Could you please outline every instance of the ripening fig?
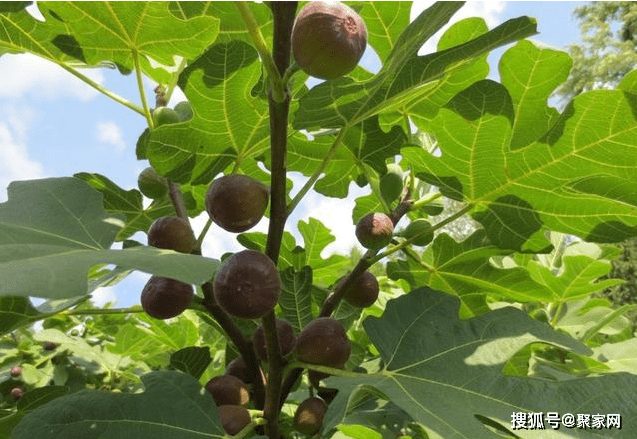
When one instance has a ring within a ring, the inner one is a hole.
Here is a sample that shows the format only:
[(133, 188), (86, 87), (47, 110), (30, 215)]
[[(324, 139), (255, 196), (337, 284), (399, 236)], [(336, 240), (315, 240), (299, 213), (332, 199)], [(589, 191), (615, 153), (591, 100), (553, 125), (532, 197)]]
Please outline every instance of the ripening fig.
[(23, 397), (25, 393), (24, 389), (23, 389), (20, 387), (15, 387), (10, 391), (10, 395), (13, 401), (17, 401)]
[(217, 406), (226, 405), (233, 405), (246, 406), (250, 400), (248, 388), (244, 382), (235, 376), (229, 375), (221, 375), (210, 379), (205, 386), (206, 390), (211, 394)]
[(300, 403), (295, 413), (293, 420), (293, 425), (295, 429), (301, 433), (311, 436), (319, 432), (322, 426), (324, 417), (327, 411), (327, 404), (321, 399), (317, 397), (310, 397)]
[(223, 429), (230, 435), (235, 435), (248, 425), (251, 423), (251, 417), (249, 412), (245, 407), (237, 405), (220, 405), (218, 409), (219, 414)]
[(10, 373), (11, 377), (15, 378), (21, 375), (22, 371), (21, 367), (19, 366), (15, 366), (11, 368)]
[(194, 248), (196, 243), (196, 239), (193, 231), (188, 221), (183, 218), (174, 216), (158, 218), (151, 226), (148, 232), (148, 245), (163, 249), (169, 249), (184, 253), (190, 253)]
[(309, 75), (323, 79), (335, 79), (349, 73), (356, 67), (364, 53), (367, 41), (367, 32), (365, 24), (361, 17), (350, 7), (338, 2), (332, 3), (313, 1), (306, 5), (297, 16), (292, 33), (292, 49), (297, 65)]
[(412, 244), (419, 246), (424, 246), (428, 244), (432, 241), (434, 236), (432, 228), (430, 223), (423, 219), (419, 218), (411, 222), (406, 228), (403, 233), (403, 236), (408, 239), (413, 239)]
[(48, 351), (52, 351), (56, 349), (57, 348), (57, 344), (53, 342), (45, 342), (43, 346), (44, 350)]
[[(343, 297), (350, 304), (355, 307), (363, 308), (371, 306), (377, 299), (379, 294), (379, 284), (375, 276), (368, 271), (364, 271), (348, 289)], [(346, 278), (342, 278), (337, 285), (337, 289), (343, 284)]]
[(368, 249), (377, 250), (382, 248), (389, 244), (392, 238), (394, 227), (393, 223), (390, 217), (383, 213), (370, 213), (361, 219), (358, 223), (356, 227), (355, 233), (358, 240), (362, 246)]
[(152, 113), (153, 120), (155, 128), (167, 124), (172, 124), (180, 122), (179, 114), (174, 110), (165, 106), (161, 106), (154, 109)]
[(247, 366), (243, 357), (239, 356), (227, 364), (226, 374), (234, 376), (238, 378), (242, 381), (247, 384), (252, 384), (252, 378), (250, 374)]
[(156, 276), (152, 276), (148, 281), (144, 287), (141, 294), (141, 305), (145, 312), (152, 317), (159, 319), (166, 319), (174, 317), (180, 314), (191, 305), (194, 296), (193, 287), (189, 284), (173, 279)]
[(206, 209), (211, 219), (220, 227), (229, 232), (238, 233), (246, 231), (256, 225), (262, 218), (268, 205), (269, 191), (263, 184), (248, 176), (236, 174), (222, 176), (214, 180), (208, 189), (205, 201)]
[(277, 268), (269, 257), (255, 250), (244, 250), (231, 256), (224, 261), (215, 276), (213, 284), (214, 297), (219, 305), (229, 314), (235, 317), (246, 319), (255, 319), (260, 318), (272, 311), (276, 305), (280, 294), (281, 284)]
[(154, 199), (162, 198), (164, 196), (168, 193), (168, 182), (166, 178), (159, 175), (153, 167), (147, 167), (138, 175), (138, 186), (142, 194), (149, 198)]
[[(294, 348), (296, 341), (296, 337), (294, 333), (294, 330), (291, 324), (285, 320), (276, 318), (276, 323), (278, 339), (281, 355), (283, 357), (290, 353)], [(265, 332), (263, 328), (263, 324), (260, 324), (253, 334), (253, 342), (258, 358), (264, 361), (267, 361), (267, 341), (265, 336)]]
[(351, 351), (351, 345), (344, 328), (341, 323), (330, 317), (320, 317), (309, 323), (301, 332), (298, 336), (295, 349), (298, 360), (307, 363), (320, 365), (337, 368), (342, 368), (349, 358)]

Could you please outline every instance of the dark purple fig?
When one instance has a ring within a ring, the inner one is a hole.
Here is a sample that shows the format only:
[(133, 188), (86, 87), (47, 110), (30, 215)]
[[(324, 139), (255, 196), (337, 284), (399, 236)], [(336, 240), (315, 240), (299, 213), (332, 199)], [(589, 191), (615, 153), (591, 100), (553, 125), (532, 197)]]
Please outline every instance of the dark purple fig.
[(244, 175), (233, 174), (223, 176), (213, 181), (208, 189), (205, 201), (206, 209), (211, 219), (220, 227), (229, 232), (238, 233), (248, 230), (257, 224), (263, 216), (268, 205), (269, 191), (264, 185), (252, 178)]
[(225, 405), (233, 405), (246, 406), (248, 403), (250, 398), (248, 389), (245, 383), (237, 377), (230, 375), (223, 375), (214, 377), (207, 382), (205, 386), (206, 390), (210, 393), (218, 406)]
[(144, 287), (141, 294), (141, 305), (145, 312), (152, 317), (159, 319), (166, 319), (174, 317), (180, 314), (191, 305), (194, 296), (193, 287), (189, 284), (177, 280), (156, 276), (152, 276), (148, 281)]
[(293, 423), (294, 428), (301, 433), (311, 436), (319, 432), (322, 426), (324, 417), (327, 411), (327, 404), (321, 399), (317, 397), (310, 397), (299, 404), (294, 416)]
[(329, 3), (314, 1), (306, 5), (297, 16), (292, 33), (292, 49), (297, 65), (304, 71), (312, 76), (323, 79), (336, 79), (350, 72), (356, 67), (364, 53), (367, 41), (367, 32), (365, 24), (361, 17), (351, 8), (341, 3)]
[(10, 392), (10, 397), (11, 397), (13, 401), (17, 401), (23, 397), (25, 393), (24, 389), (23, 389), (20, 387), (14, 387)]
[(299, 360), (306, 363), (327, 366), (337, 368), (342, 368), (349, 358), (351, 351), (351, 345), (347, 336), (344, 328), (340, 322), (330, 317), (322, 317), (314, 320), (305, 327), (298, 336), (295, 350)]
[(390, 217), (383, 213), (371, 213), (362, 218), (357, 224), (355, 233), (358, 240), (362, 246), (368, 249), (377, 250), (383, 248), (391, 242), (394, 226)]
[[(284, 320), (276, 318), (276, 324), (279, 344), (281, 355), (285, 356), (293, 350), (296, 342), (296, 337), (292, 325), (288, 322)], [(257, 355), (262, 361), (267, 361), (267, 343), (262, 323), (260, 324), (253, 334), (253, 341)]]
[(245, 319), (256, 319), (262, 317), (274, 309), (278, 300), (281, 286), (278, 272), (275, 265), (269, 257), (255, 250), (244, 250), (233, 255), (225, 260), (215, 275), (213, 286), (215, 299), (222, 308), (232, 316)]
[(45, 342), (43, 346), (44, 350), (48, 351), (52, 351), (56, 349), (57, 348), (57, 344), (53, 342)]
[(22, 371), (21, 367), (19, 366), (13, 366), (10, 371), (10, 375), (15, 378), (21, 375)]
[(148, 233), (148, 245), (158, 248), (165, 249), (169, 249), (183, 253), (190, 253), (194, 248), (196, 243), (196, 239), (188, 221), (183, 218), (174, 216), (158, 218), (151, 226)]
[[(351, 285), (345, 293), (344, 298), (350, 304), (355, 307), (363, 308), (371, 306), (377, 299), (379, 294), (379, 284), (375, 276), (367, 270), (356, 279), (353, 285)], [(337, 284), (337, 288), (344, 283), (345, 277)]]
[(223, 405), (218, 407), (219, 414), (223, 428), (229, 435), (235, 435), (248, 425), (251, 423), (251, 417), (249, 411), (244, 407), (237, 405)]
[(226, 374), (234, 376), (238, 378), (242, 381), (247, 384), (252, 384), (252, 378), (243, 357), (239, 356), (227, 364)]

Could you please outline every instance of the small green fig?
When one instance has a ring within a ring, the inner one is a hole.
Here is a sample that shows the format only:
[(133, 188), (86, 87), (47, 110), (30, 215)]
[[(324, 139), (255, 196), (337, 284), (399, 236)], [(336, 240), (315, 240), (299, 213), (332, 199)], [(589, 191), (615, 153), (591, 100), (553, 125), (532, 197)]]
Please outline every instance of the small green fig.
[(194, 248), (196, 244), (196, 239), (188, 221), (180, 217), (171, 216), (157, 219), (151, 226), (148, 232), (148, 245), (158, 248), (165, 249), (169, 249), (183, 253), (190, 253)]
[(411, 222), (406, 228), (403, 233), (403, 236), (408, 239), (413, 239), (412, 244), (419, 246), (424, 246), (430, 243), (433, 239), (434, 235), (431, 226), (429, 222), (423, 219), (419, 218)]
[(370, 213), (361, 219), (358, 223), (356, 227), (355, 233), (358, 240), (362, 246), (368, 249), (378, 250), (384, 247), (390, 243), (392, 238), (394, 226), (390, 217), (383, 213)]
[(350, 72), (356, 67), (364, 53), (367, 41), (367, 32), (365, 24), (361, 17), (351, 8), (339, 2), (329, 3), (318, 1), (313, 1), (306, 5), (297, 16), (292, 33), (292, 50), (298, 66), (309, 75), (323, 79), (336, 79)]
[(174, 110), (165, 106), (161, 106), (154, 109), (152, 113), (153, 120), (155, 127), (157, 127), (168, 124), (172, 124), (180, 122), (179, 114)]
[(168, 191), (168, 182), (166, 178), (159, 175), (153, 167), (147, 167), (138, 175), (138, 186), (143, 195), (152, 199), (156, 199), (164, 197)]
[(293, 420), (293, 425), (295, 429), (301, 433), (311, 436), (319, 432), (322, 426), (324, 417), (327, 411), (327, 404), (321, 399), (317, 397), (310, 397), (300, 403), (295, 413)]
[(251, 423), (251, 416), (248, 410), (244, 407), (237, 405), (220, 405), (218, 410), (222, 426), (226, 433), (233, 436), (237, 434), (244, 428)]
[(193, 118), (193, 113), (191, 105), (188, 101), (182, 101), (175, 105), (174, 109), (177, 113), (179, 117), (179, 122), (184, 122), (189, 120)]
[(166, 319), (174, 317), (182, 313), (191, 303), (194, 297), (193, 289), (191, 285), (174, 279), (156, 276), (152, 276), (148, 281), (144, 287), (141, 294), (141, 303), (142, 307), (147, 314), (157, 319)]
[(403, 188), (403, 176), (402, 169), (396, 163), (387, 165), (388, 172), (380, 178), (379, 184), (379, 188), (381, 195), (385, 201), (389, 204), (398, 198), (402, 194)]
[(248, 176), (237, 174), (223, 176), (213, 181), (207, 192), (205, 201), (206, 209), (211, 219), (220, 227), (229, 232), (236, 233), (247, 231), (258, 223), (263, 216), (267, 207), (269, 198), (269, 191), (263, 184)]
[[(368, 271), (364, 271), (348, 289), (343, 297), (350, 304), (355, 307), (363, 308), (371, 306), (377, 300), (379, 293), (379, 284), (375, 276)], [(337, 289), (345, 282), (345, 277), (337, 285)]]

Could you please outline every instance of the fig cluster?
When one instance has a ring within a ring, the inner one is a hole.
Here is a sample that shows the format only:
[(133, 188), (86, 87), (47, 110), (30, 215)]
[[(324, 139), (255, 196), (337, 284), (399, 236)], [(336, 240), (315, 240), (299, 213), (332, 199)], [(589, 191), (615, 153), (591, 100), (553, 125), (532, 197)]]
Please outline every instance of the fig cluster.
[(322, 79), (336, 79), (351, 72), (356, 67), (364, 53), (367, 42), (367, 30), (363, 19), (350, 7), (338, 2), (332, 3), (314, 1), (309, 3), (299, 12), (293, 28), (291, 40), (293, 54), (297, 64), (303, 71), (312, 76)]

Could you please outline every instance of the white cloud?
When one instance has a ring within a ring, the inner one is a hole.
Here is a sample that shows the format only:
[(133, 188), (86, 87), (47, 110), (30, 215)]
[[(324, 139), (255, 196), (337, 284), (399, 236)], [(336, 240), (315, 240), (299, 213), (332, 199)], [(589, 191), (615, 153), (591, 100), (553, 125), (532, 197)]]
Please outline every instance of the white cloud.
[(116, 152), (120, 153), (127, 147), (123, 139), (123, 135), (121, 130), (118, 125), (113, 122), (100, 122), (97, 126), (97, 136), (98, 140), (104, 143), (112, 145), (116, 147)]
[[(448, 24), (430, 38), (420, 50), (418, 53), (421, 55), (435, 52), (439, 40), (442, 34), (453, 24), (463, 19), (471, 17), (482, 17), (485, 21), (490, 29), (502, 22), (501, 15), (506, 7), (506, 1), (481, 1), (479, 2), (467, 2), (451, 19)], [(415, 1), (412, 7), (410, 19), (413, 21), (421, 12), (432, 5), (434, 1)]]
[[(14, 55), (8, 54), (0, 57), (0, 84), (10, 84), (10, 86), (0, 87), (0, 97), (21, 98), (26, 94), (35, 93), (40, 98), (50, 99), (69, 96), (83, 101), (87, 101), (97, 96), (99, 92), (54, 63), (30, 54), (22, 54)], [(104, 82), (104, 74), (97, 69), (85, 69), (80, 72), (100, 84)]]
[(113, 287), (101, 287), (94, 290), (91, 294), (91, 300), (96, 307), (102, 307), (109, 302), (114, 303), (117, 301), (117, 296), (115, 291)]
[[(5, 189), (11, 181), (41, 178), (45, 175), (42, 164), (29, 158), (29, 155), (26, 144), (26, 134), (29, 123), (32, 117), (32, 111), (28, 108), (5, 107), (0, 109), (0, 113), (7, 122), (0, 122), (0, 188)], [(6, 200), (6, 196), (3, 189), (0, 193), (0, 201)]]

